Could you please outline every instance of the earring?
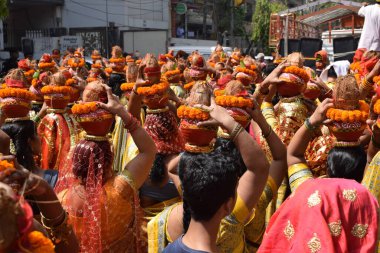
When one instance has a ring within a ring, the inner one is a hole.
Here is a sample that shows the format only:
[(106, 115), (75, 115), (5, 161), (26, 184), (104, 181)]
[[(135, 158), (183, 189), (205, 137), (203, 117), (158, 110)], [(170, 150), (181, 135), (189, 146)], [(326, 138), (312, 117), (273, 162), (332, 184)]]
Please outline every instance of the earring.
[(16, 149), (13, 141), (11, 138), (10, 143), (10, 154), (15, 155), (16, 155)]

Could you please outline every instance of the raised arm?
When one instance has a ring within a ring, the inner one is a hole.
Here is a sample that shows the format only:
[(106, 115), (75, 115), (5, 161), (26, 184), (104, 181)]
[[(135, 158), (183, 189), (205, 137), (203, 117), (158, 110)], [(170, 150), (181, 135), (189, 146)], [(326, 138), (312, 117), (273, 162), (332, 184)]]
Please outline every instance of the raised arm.
[(112, 94), (112, 89), (108, 87), (105, 89), (107, 90), (108, 102), (107, 104), (101, 103), (98, 104), (100, 107), (114, 114), (117, 114), (122, 120), (125, 126), (129, 131), (139, 151), (139, 154), (127, 164), (126, 169), (132, 177), (135, 189), (139, 189), (145, 181), (148, 176), (157, 152), (155, 144), (151, 138), (147, 133), (140, 125), (137, 119), (131, 115), (119, 101), (117, 97)]
[(277, 187), (281, 184), (283, 179), (287, 172), (287, 158), (286, 147), (274, 131), (261, 112), (257, 107), (251, 111), (249, 111), (252, 118), (258, 125), (262, 131), (263, 136), (266, 140), (269, 146), (272, 156), (273, 160), (269, 168), (269, 174), (275, 182)]
[(55, 245), (55, 252), (59, 253), (70, 252), (79, 252), (79, 244), (71, 226), (67, 223), (67, 215), (53, 190), (45, 180), (38, 176), (31, 173), (17, 163), (14, 156), (2, 156), (0, 159), (11, 161), (15, 164), (16, 170), (4, 178), (0, 178), (1, 181), (10, 185), (20, 185), (20, 190), (25, 181), (26, 186), (25, 191), (25, 195), (29, 195), (32, 196), (40, 211), (41, 217), (41, 222), (44, 228)]
[(232, 136), (231, 137), (237, 148), (239, 150), (247, 170), (240, 179), (237, 191), (239, 196), (243, 201), (248, 209), (251, 210), (257, 203), (266, 184), (268, 176), (269, 164), (264, 153), (260, 147), (243, 127), (232, 118), (225, 109), (212, 103), (210, 107), (203, 105), (199, 107), (209, 111), (210, 111), (210, 116), (220, 123)]
[(144, 67), (146, 66), (143, 64), (139, 66), (137, 79), (130, 96), (128, 106), (128, 112), (130, 112), (133, 116), (134, 117), (140, 121), (140, 116), (143, 98), (143, 96), (137, 94), (137, 88), (143, 86), (146, 82), (142, 79)]

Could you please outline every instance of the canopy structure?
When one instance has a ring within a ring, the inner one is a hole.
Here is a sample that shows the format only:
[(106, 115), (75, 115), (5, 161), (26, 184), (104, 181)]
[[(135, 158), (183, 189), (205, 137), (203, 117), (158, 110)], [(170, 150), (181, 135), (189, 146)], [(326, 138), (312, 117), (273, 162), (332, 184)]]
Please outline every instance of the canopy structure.
[(323, 9), (322, 10), (301, 16), (297, 18), (304, 23), (314, 26), (318, 26), (325, 23), (339, 19), (343, 19), (345, 18), (354, 16), (355, 17), (353, 18), (358, 17), (357, 13), (359, 9), (358, 7), (349, 6), (341, 5), (338, 5)]

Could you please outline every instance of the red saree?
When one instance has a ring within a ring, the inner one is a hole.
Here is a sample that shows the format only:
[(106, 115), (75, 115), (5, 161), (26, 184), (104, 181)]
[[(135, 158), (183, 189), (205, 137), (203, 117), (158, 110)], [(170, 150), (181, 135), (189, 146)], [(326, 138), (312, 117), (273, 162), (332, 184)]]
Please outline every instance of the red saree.
[(69, 153), (71, 147), (75, 145), (78, 140), (78, 128), (76, 123), (69, 114), (65, 113), (61, 114), (55, 113), (50, 113), (45, 116), (41, 121), (39, 125), (37, 130), (41, 140), (42, 155), (41, 156), (41, 169), (53, 169), (60, 170), (63, 166)]

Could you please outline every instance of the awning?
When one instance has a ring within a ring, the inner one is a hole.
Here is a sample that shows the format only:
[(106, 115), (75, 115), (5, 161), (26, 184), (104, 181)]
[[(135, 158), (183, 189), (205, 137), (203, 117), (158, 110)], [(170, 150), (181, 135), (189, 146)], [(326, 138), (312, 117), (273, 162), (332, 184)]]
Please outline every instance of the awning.
[(358, 7), (341, 5), (338, 5), (323, 9), (322, 10), (301, 16), (298, 17), (298, 20), (302, 21), (304, 23), (314, 26), (318, 26), (318, 25), (326, 23), (330, 21), (335, 20), (355, 14), (357, 15), (357, 13), (359, 9)]

